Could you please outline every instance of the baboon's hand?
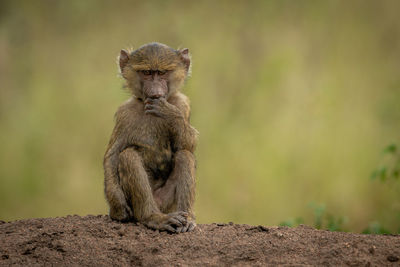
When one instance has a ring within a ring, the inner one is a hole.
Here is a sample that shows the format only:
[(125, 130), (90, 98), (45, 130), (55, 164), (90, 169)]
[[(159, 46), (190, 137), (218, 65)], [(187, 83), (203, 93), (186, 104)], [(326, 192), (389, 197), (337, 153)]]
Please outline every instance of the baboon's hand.
[[(170, 213), (163, 216), (159, 219), (149, 221), (149, 222), (145, 224), (150, 228), (162, 231), (167, 231), (173, 233), (180, 233), (188, 231), (187, 229), (189, 229), (190, 225), (188, 221), (188, 213), (186, 212), (180, 211), (178, 212)], [(182, 231), (185, 227), (186, 231)]]
[(187, 222), (187, 224), (183, 226), (176, 229), (176, 232), (179, 233), (190, 232), (194, 230), (197, 225), (196, 224), (194, 220), (188, 219)]
[(175, 106), (169, 103), (168, 102), (165, 98), (159, 98), (155, 99), (151, 98), (147, 98), (144, 102), (145, 106), (145, 114), (150, 114), (159, 117), (166, 118), (170, 119), (183, 118), (182, 112)]

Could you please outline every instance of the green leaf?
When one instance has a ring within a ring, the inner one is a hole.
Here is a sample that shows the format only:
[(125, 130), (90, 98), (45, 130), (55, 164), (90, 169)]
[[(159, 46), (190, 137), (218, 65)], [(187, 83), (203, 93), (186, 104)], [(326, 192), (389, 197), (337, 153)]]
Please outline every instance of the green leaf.
[(383, 151), (384, 154), (392, 154), (396, 153), (397, 149), (397, 148), (396, 144), (390, 144), (390, 145), (386, 147)]
[(294, 219), (296, 220), (294, 221), (296, 225), (303, 224), (304, 224), (304, 219), (302, 217), (298, 217)]
[(292, 219), (287, 219), (289, 220), (286, 220), (282, 222), (279, 223), (279, 226), (281, 226), (294, 227), (294, 223)]
[(398, 169), (394, 169), (392, 173), (393, 177), (396, 179), (398, 179), (400, 174), (400, 170)]
[(378, 170), (374, 170), (371, 174), (370, 179), (373, 180), (377, 178), (379, 174), (379, 171)]
[(323, 204), (310, 203), (310, 207), (313, 209), (314, 213), (314, 227), (317, 229), (321, 229), (323, 226), (323, 216), (325, 212), (326, 208), (327, 207)]
[(387, 176), (387, 168), (384, 166), (383, 166), (378, 170), (379, 174), (379, 177), (382, 182), (386, 180)]
[(304, 219), (301, 217), (296, 217), (295, 219), (291, 218), (288, 219), (284, 221), (279, 223), (279, 226), (281, 226), (294, 227), (304, 223)]

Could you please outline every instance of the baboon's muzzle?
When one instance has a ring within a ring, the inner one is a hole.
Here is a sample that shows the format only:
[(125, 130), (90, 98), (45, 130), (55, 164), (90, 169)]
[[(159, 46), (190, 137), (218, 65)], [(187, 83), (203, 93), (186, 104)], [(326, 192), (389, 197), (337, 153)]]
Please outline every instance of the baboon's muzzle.
[(167, 82), (162, 80), (155, 81), (153, 80), (154, 81), (149, 81), (144, 83), (144, 92), (145, 98), (159, 98), (166, 97), (168, 90)]

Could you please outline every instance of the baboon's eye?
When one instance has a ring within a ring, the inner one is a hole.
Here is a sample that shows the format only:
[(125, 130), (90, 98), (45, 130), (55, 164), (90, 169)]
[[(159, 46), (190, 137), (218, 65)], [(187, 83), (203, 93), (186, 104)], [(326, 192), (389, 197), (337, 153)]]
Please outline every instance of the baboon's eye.
[(158, 70), (158, 75), (165, 75), (166, 73), (166, 71), (162, 71)]
[(151, 75), (151, 71), (149, 70), (144, 70), (141, 72), (145, 75)]

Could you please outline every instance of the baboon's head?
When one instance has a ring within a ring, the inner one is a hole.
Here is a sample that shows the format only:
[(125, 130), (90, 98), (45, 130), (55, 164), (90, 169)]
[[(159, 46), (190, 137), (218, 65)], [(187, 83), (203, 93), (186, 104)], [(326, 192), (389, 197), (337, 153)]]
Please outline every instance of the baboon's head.
[(190, 72), (190, 54), (187, 48), (179, 50), (172, 49), (166, 45), (158, 43), (149, 43), (131, 52), (122, 49), (119, 56), (119, 64), (121, 73), (127, 83), (127, 86), (136, 97), (143, 100), (147, 98), (159, 98), (163, 97), (168, 98), (168, 96), (179, 90), (182, 86), (186, 78)]

